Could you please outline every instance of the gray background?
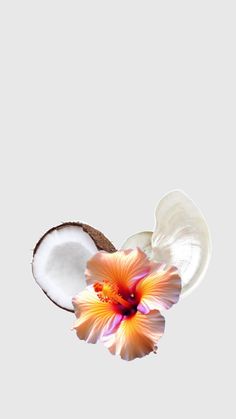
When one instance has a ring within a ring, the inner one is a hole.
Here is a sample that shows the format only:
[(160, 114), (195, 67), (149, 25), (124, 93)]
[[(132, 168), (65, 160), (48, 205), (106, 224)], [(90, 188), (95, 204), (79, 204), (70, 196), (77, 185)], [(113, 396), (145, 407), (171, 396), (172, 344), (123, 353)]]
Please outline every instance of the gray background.
[[(77, 417), (129, 418), (160, 417), (164, 418), (235, 417), (233, 394), (235, 367), (235, 200), (235, 114), (236, 108), (235, 1), (122, 1), (50, 1), (6, 1), (0, 4), (1, 110), (1, 319), (1, 408), (3, 418), (54, 418)], [(57, 308), (47, 299), (32, 279), (30, 261), (35, 242), (50, 227), (66, 220), (82, 220), (100, 229), (118, 246), (132, 233), (153, 227), (153, 210), (160, 197), (172, 188), (181, 188), (191, 196), (204, 212), (212, 233), (213, 249), (211, 264), (205, 279), (196, 291), (168, 312), (166, 332), (160, 343), (158, 354), (128, 363), (110, 355), (102, 345), (90, 345), (78, 340), (70, 328), (74, 321), (74, 316)]]

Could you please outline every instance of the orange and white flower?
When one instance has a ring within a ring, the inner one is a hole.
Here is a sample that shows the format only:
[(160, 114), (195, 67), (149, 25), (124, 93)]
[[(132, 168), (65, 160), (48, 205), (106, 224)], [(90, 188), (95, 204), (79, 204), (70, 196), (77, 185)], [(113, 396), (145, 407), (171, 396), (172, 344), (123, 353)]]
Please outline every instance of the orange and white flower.
[(126, 250), (113, 253), (100, 252), (96, 254), (88, 261), (85, 273), (88, 286), (73, 299), (73, 303), (77, 320), (74, 327), (79, 338), (91, 343), (102, 341), (108, 348), (112, 354), (119, 354), (122, 359), (129, 360), (142, 357), (157, 349), (158, 341), (164, 332), (165, 320), (159, 310), (169, 308), (178, 301), (181, 289), (181, 280), (175, 267), (167, 267), (163, 264), (151, 262), (140, 248), (133, 250)]

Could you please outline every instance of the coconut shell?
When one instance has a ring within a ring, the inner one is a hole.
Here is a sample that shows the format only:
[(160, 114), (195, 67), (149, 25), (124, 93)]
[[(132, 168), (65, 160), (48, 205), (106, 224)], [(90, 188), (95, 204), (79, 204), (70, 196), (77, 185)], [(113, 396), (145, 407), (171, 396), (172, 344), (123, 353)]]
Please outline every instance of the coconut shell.
[[(90, 226), (90, 225), (79, 222), (66, 222), (54, 227), (53, 227), (46, 232), (39, 240), (36, 245), (33, 251), (33, 258), (36, 253), (41, 243), (47, 235), (51, 233), (55, 230), (59, 230), (69, 226), (77, 226), (83, 229), (83, 231), (89, 235), (92, 238), (99, 252), (100, 251), (102, 250), (111, 253), (116, 252), (116, 249), (112, 243), (105, 236), (105, 235), (98, 230), (93, 227)], [(41, 288), (45, 295), (58, 307), (70, 312), (73, 312), (73, 310), (70, 310), (64, 307), (63, 307), (53, 300), (50, 297), (45, 291)]]
[(41, 243), (48, 234), (55, 230), (59, 230), (65, 227), (70, 226), (77, 226), (82, 228), (93, 240), (98, 250), (103, 250), (109, 253), (112, 253), (117, 251), (117, 250), (114, 246), (104, 234), (90, 225), (79, 222), (66, 222), (54, 227), (53, 227), (46, 232), (39, 240), (36, 245), (33, 251), (33, 257), (37, 251), (38, 248)]

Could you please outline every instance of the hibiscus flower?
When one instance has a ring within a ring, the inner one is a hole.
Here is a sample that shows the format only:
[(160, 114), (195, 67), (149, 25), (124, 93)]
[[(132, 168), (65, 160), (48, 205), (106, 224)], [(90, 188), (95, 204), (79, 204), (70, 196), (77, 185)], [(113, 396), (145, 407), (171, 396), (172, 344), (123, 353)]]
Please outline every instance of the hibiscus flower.
[(74, 327), (79, 338), (91, 343), (103, 342), (112, 354), (120, 355), (122, 359), (129, 360), (142, 357), (156, 351), (158, 342), (164, 332), (165, 320), (160, 311), (169, 308), (178, 301), (181, 289), (181, 281), (176, 267), (154, 262), (148, 259), (144, 252), (138, 249), (118, 251), (114, 253), (98, 252), (88, 261), (85, 273), (88, 286), (73, 299), (73, 303), (77, 320)]

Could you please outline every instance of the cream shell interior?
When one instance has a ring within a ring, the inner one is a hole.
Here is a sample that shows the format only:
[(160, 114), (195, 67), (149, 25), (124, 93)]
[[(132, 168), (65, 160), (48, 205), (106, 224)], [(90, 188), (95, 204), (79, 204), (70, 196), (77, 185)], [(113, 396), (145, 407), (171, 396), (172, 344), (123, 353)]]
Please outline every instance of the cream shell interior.
[(182, 280), (182, 291), (181, 296), (186, 295), (193, 291), (203, 278), (206, 272), (208, 266), (211, 253), (211, 242), (209, 230), (206, 222), (200, 210), (190, 198), (183, 192), (179, 190), (175, 190), (170, 192), (161, 199), (156, 208), (155, 215), (155, 225), (153, 233), (147, 231), (135, 234), (127, 239), (122, 247), (123, 249), (139, 247), (147, 254), (150, 259), (159, 262), (163, 262), (177, 267)]

